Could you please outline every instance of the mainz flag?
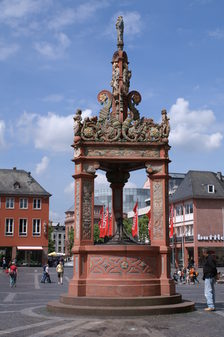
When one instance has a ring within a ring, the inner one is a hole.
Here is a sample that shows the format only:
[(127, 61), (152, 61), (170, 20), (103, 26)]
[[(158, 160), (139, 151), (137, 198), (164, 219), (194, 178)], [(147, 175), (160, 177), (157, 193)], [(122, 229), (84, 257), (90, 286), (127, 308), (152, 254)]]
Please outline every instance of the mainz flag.
[(108, 236), (111, 237), (112, 235), (112, 213), (109, 218), (109, 230), (108, 233), (109, 231)]
[(151, 209), (149, 209), (148, 213), (145, 215), (147, 215), (149, 220), (148, 223), (148, 230), (150, 240), (151, 238)]
[(172, 238), (173, 236), (173, 203), (170, 207), (170, 215), (169, 219), (170, 217), (169, 232), (169, 237)]
[(100, 233), (99, 237), (102, 238), (106, 237), (105, 236), (104, 223), (104, 207), (102, 207), (100, 211), (100, 219), (98, 224), (99, 224)]
[(108, 225), (109, 227), (109, 211), (108, 207), (107, 207), (104, 219), (104, 236), (109, 236), (109, 230)]
[(134, 215), (133, 219), (132, 232), (132, 236), (134, 237), (138, 235), (138, 201), (137, 201), (133, 209)]

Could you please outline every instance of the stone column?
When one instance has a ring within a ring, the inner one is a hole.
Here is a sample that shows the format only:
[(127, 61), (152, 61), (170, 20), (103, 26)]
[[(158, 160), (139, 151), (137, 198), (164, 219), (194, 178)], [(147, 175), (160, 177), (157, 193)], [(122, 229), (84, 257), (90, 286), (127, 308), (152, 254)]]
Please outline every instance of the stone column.
[(94, 163), (90, 163), (86, 162), (76, 164), (74, 177), (75, 181), (75, 197), (74, 220), (74, 245), (72, 249), (74, 256), (74, 269), (73, 278), (69, 285), (69, 292), (77, 296), (85, 296), (85, 287), (82, 282), (87, 276), (87, 260), (85, 250), (82, 250), (82, 253), (79, 252), (79, 246), (94, 245), (94, 239), (93, 235), (94, 225), (94, 181), (96, 169), (99, 166)]
[(161, 274), (160, 278), (161, 282), (161, 295), (170, 295), (175, 293), (175, 288), (174, 284), (171, 280), (170, 273), (170, 260), (171, 250), (169, 244), (169, 211), (168, 188), (168, 182), (169, 178), (168, 171), (168, 164), (166, 160), (162, 163), (158, 164), (152, 164), (146, 163), (147, 171), (150, 181), (151, 207), (151, 246), (160, 246), (161, 264)]
[(128, 180), (130, 176), (129, 172), (126, 172), (118, 170), (114, 170), (106, 173), (107, 180), (111, 183), (110, 186), (112, 190), (112, 217), (113, 229), (113, 233), (116, 232), (117, 228), (117, 224), (119, 220), (119, 218), (123, 218), (123, 188), (125, 184)]

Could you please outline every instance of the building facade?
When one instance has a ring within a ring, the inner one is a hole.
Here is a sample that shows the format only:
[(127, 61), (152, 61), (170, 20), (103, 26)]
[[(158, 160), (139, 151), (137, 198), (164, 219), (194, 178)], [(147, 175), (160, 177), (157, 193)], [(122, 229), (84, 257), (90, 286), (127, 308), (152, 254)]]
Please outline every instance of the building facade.
[(59, 254), (65, 254), (65, 225), (63, 225), (59, 223), (53, 223), (55, 222), (51, 223), (51, 226), (53, 230), (51, 235), (54, 242), (55, 252)]
[[(137, 200), (138, 202), (138, 208), (142, 208), (146, 206), (146, 199), (149, 199), (150, 195), (150, 191), (148, 187), (144, 188), (124, 188), (123, 191), (123, 213), (127, 213), (126, 214), (132, 210), (136, 202)], [(94, 193), (100, 202), (111, 210), (112, 196), (112, 191), (110, 187), (106, 188), (101, 188), (95, 189)]]
[(219, 172), (217, 173), (205, 171), (189, 171), (176, 191), (170, 198), (170, 204), (173, 208), (174, 237), (171, 240), (171, 246), (173, 254), (173, 259), (176, 265), (183, 265), (187, 266), (189, 260), (192, 256), (197, 267), (201, 265), (202, 253), (202, 248), (208, 248), (215, 252), (217, 263), (220, 267), (224, 265), (224, 183), (222, 174)]
[(23, 170), (19, 170), (15, 169), (0, 169), (0, 251), (2, 256), (5, 256), (7, 261), (16, 259), (18, 264), (31, 265), (39, 265), (47, 260), (48, 240), (49, 206), (49, 199), (51, 195), (32, 177), (30, 173)]

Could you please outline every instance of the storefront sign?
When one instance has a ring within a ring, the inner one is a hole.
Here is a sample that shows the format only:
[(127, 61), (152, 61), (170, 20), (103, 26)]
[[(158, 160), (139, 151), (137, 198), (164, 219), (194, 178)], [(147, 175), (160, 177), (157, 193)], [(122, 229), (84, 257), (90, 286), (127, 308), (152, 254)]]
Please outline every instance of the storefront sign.
[(219, 234), (211, 235), (213, 234), (211, 234), (207, 236), (201, 236), (199, 233), (198, 235), (198, 241), (224, 241), (224, 236), (222, 236)]

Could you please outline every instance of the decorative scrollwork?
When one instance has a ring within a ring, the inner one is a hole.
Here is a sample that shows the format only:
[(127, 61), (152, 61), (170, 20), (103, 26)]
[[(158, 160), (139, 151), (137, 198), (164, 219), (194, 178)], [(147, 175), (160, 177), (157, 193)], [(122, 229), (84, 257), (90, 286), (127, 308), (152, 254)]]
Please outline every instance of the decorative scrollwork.
[(139, 112), (136, 107), (141, 101), (141, 96), (139, 92), (135, 91), (131, 91), (128, 95), (128, 106), (130, 110), (133, 114), (133, 119), (136, 120), (140, 118), (140, 116)]
[(98, 94), (97, 98), (99, 102), (103, 105), (102, 109), (100, 110), (99, 117), (99, 121), (100, 123), (104, 121), (109, 118), (110, 110), (112, 103), (112, 95), (109, 91), (105, 90), (103, 90)]
[(97, 123), (97, 117), (92, 117), (90, 118), (88, 117), (84, 119), (83, 125), (81, 133), (81, 138), (84, 140), (89, 140), (94, 139), (94, 137), (97, 131), (97, 126), (96, 121)]

